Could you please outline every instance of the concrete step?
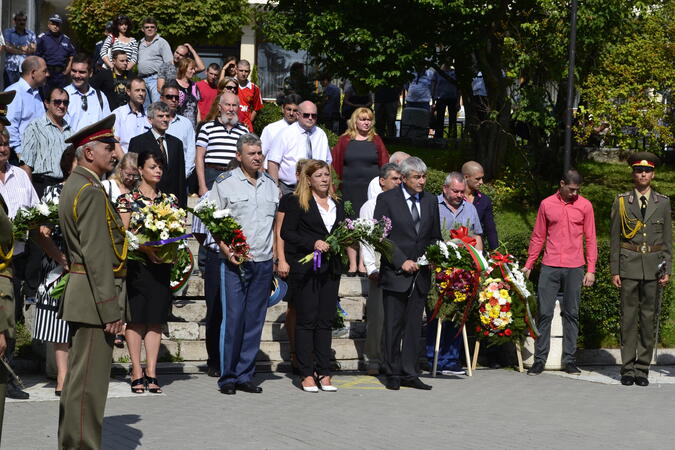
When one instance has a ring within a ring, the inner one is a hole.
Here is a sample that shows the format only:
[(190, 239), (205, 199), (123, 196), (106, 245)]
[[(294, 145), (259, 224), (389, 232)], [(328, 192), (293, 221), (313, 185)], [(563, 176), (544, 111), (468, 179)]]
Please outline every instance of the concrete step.
[[(202, 322), (206, 316), (206, 304), (204, 300), (182, 300), (176, 299), (173, 303), (172, 311), (174, 315), (186, 322)], [(365, 313), (365, 305), (366, 299), (363, 297), (346, 297), (340, 299), (341, 306), (346, 311), (348, 320), (363, 320)], [(267, 322), (284, 322), (287, 308), (287, 303), (281, 302), (267, 310), (266, 319)]]
[[(207, 361), (206, 349), (203, 341), (189, 340), (162, 340), (159, 355), (159, 361), (166, 362), (191, 361)], [(332, 344), (334, 358), (339, 360), (362, 359), (363, 350), (365, 339), (333, 339)], [(290, 361), (290, 348), (288, 342), (263, 341), (257, 357), (257, 361)], [(131, 362), (126, 346), (122, 349), (114, 348), (113, 355), (113, 362)], [(145, 352), (142, 346), (141, 360), (145, 360)]]
[[(165, 338), (173, 340), (205, 340), (205, 325), (201, 322), (168, 322), (167, 327), (164, 333)], [(338, 330), (334, 330), (333, 339), (342, 338), (364, 338), (366, 334), (366, 322), (362, 321), (346, 321), (344, 329)], [(287, 330), (284, 322), (265, 322), (262, 333), (262, 341), (287, 341)]]
[[(350, 277), (342, 276), (338, 293), (339, 297), (356, 297), (367, 296), (368, 292), (368, 281), (366, 278), (354, 277)], [(192, 276), (188, 282), (188, 284), (183, 294), (184, 296), (193, 297), (202, 297), (204, 294), (204, 281), (202, 277), (198, 276)], [(194, 255), (197, 256), (198, 249), (190, 247)]]

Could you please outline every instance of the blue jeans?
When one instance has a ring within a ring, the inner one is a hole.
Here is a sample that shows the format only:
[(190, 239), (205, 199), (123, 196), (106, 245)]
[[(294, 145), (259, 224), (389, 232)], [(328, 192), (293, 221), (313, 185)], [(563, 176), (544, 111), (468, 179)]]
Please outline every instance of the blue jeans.
[[(461, 369), (460, 354), (462, 339), (461, 334), (457, 336), (458, 329), (452, 326), (450, 322), (444, 322), (441, 331), (441, 338), (438, 357), (438, 363), (437, 370), (449, 370), (460, 367)], [(426, 341), (426, 356), (429, 363), (433, 365), (438, 320), (436, 318), (427, 324)], [(430, 311), (427, 310), (427, 316), (430, 317)]]
[(144, 105), (145, 108), (149, 107), (151, 103), (158, 102), (160, 99), (160, 95), (157, 90), (157, 74), (154, 74), (143, 79), (145, 80), (147, 93), (146, 98)]
[(273, 261), (256, 262), (248, 261), (239, 266), (234, 265), (221, 258), (220, 263), (221, 285), (221, 295), (223, 318), (221, 326), (220, 342), (221, 364), (221, 376), (218, 382), (219, 387), (229, 384), (250, 382), (255, 374), (255, 364), (260, 345), (262, 331), (266, 315), (268, 301), (271, 293), (271, 284), (273, 276)]

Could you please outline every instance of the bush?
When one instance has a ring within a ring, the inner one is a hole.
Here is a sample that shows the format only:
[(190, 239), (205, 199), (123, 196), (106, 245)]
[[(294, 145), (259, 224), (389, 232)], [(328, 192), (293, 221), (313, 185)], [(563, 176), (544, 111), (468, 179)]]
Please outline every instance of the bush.
[(438, 195), (442, 193), (442, 189), (447, 173), (435, 169), (429, 168), (427, 172), (427, 182), (425, 187), (425, 191)]
[(258, 111), (254, 122), (255, 130), (259, 137), (262, 131), (266, 126), (283, 118), (283, 114), (281, 108), (274, 103), (265, 103), (262, 109)]
[[(609, 264), (609, 240), (598, 240), (598, 263), (596, 267), (596, 280), (593, 286), (582, 288), (579, 316), (579, 335), (578, 344), (580, 348), (591, 348), (614, 347), (618, 346), (620, 342), (620, 320), (621, 314), (619, 290), (612, 285)], [(669, 321), (675, 295), (675, 290), (670, 283), (663, 295), (660, 319), (662, 330), (660, 342), (669, 344), (673, 324)], [(529, 244), (529, 233), (524, 232), (505, 237), (502, 241), (507, 251), (514, 255), (523, 266), (527, 258), (527, 251)], [(537, 264), (530, 277), (536, 289), (540, 264)]]

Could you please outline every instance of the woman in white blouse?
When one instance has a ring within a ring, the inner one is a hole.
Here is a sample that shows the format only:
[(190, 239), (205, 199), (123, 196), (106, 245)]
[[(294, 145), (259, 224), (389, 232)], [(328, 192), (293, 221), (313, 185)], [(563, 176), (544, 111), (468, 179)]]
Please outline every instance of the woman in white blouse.
[(130, 192), (136, 185), (140, 178), (137, 167), (138, 153), (127, 153), (122, 159), (115, 169), (112, 175), (106, 180), (101, 182), (113, 204), (120, 195)]
[[(296, 311), (296, 353), (303, 391), (310, 392), (326, 391), (333, 392), (337, 390), (331, 383), (330, 359), (331, 351), (332, 324), (336, 314), (341, 266), (340, 258), (329, 252), (330, 247), (326, 240), (330, 232), (345, 218), (343, 205), (334, 193), (329, 165), (323, 161), (309, 160), (305, 164), (292, 199), (288, 205), (281, 230), (286, 258), (290, 265), (289, 284)], [(302, 264), (298, 261), (313, 251), (316, 255), (315, 260)]]

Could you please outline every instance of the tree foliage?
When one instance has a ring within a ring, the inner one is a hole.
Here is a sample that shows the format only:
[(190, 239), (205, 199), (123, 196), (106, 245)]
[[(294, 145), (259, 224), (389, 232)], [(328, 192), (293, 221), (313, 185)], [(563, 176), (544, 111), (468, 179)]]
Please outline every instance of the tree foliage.
[(636, 138), (646, 138), (647, 145), (653, 150), (658, 151), (666, 145), (675, 143), (675, 120), (672, 102), (675, 89), (675, 1), (670, 0), (663, 5), (654, 8), (635, 18), (631, 31), (622, 39), (611, 44), (600, 57), (598, 70), (589, 76), (583, 87), (583, 95), (586, 105), (577, 131), (582, 139), (592, 133), (592, 127), (600, 122), (608, 122), (621, 148), (634, 148)]
[(181, 0), (117, 0), (113, 2), (106, 0), (75, 0), (67, 7), (69, 22), (74, 31), (77, 42), (82, 46), (92, 47), (95, 42), (101, 39), (106, 22), (121, 14), (129, 16), (133, 24), (133, 35), (142, 36), (139, 32), (140, 24), (145, 17), (152, 16), (158, 21), (161, 35), (175, 45), (184, 42), (218, 44), (226, 44), (235, 41), (241, 34), (241, 28), (250, 23), (251, 13), (246, 0), (202, 0), (195, 2), (188, 2)]

